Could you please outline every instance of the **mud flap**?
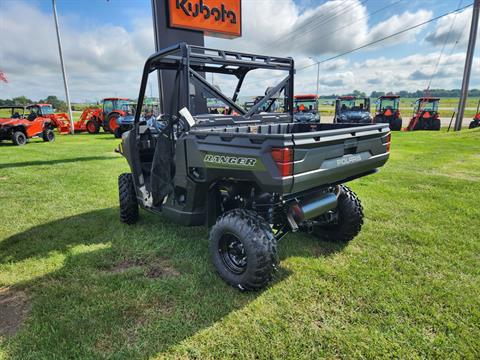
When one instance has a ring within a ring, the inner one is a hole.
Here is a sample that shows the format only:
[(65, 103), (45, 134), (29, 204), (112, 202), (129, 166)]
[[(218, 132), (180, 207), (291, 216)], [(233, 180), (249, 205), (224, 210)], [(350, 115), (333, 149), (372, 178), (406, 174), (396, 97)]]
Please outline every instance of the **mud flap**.
[(157, 140), (151, 170), (151, 177), (150, 181), (154, 206), (160, 206), (166, 196), (170, 194), (173, 190), (173, 185), (172, 181), (173, 177), (173, 144), (169, 135), (165, 133), (162, 133)]

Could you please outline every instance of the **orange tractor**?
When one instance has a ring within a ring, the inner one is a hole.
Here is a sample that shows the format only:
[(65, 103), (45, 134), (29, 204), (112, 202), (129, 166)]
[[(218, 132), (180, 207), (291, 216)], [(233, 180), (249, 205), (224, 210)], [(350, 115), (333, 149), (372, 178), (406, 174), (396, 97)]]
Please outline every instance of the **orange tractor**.
[(399, 95), (384, 95), (379, 97), (376, 103), (376, 114), (374, 118), (374, 123), (388, 123), (391, 130), (399, 131), (402, 127), (402, 120), (399, 109), (400, 97)]
[(99, 132), (101, 126), (105, 132), (114, 133), (119, 126), (117, 120), (120, 116), (126, 116), (131, 103), (130, 99), (124, 98), (106, 98), (102, 100), (102, 108), (88, 108), (83, 111), (79, 120), (74, 125), (74, 131), (79, 132), (86, 131), (91, 134), (95, 134)]
[(70, 120), (68, 114), (64, 113), (54, 113), (52, 104), (31, 104), (25, 108), (29, 113), (27, 117), (31, 121), (38, 117), (46, 118), (50, 119), (54, 127), (56, 127), (60, 134), (68, 134), (70, 127)]
[(407, 129), (408, 131), (419, 130), (440, 130), (441, 126), (441, 122), (438, 111), (439, 103), (440, 99), (432, 97), (424, 97), (416, 100), (414, 110), (414, 114), (409, 123)]

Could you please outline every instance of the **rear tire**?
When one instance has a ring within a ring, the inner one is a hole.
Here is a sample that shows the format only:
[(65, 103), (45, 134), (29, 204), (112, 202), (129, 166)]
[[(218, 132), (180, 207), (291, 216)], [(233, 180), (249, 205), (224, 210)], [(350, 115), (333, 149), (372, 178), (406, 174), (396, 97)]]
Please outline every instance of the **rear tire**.
[(480, 126), (480, 120), (472, 120), (469, 125), (469, 129), (471, 129), (476, 128)]
[(440, 119), (433, 119), (432, 121), (431, 130), (435, 131), (439, 131), (441, 127), (441, 123)]
[(210, 249), (213, 263), (220, 277), (229, 284), (243, 291), (250, 290), (258, 290), (266, 286), (272, 278), (278, 263), (277, 242), (269, 225), (253, 211), (241, 209), (235, 209), (226, 212), (220, 217), (210, 231)]
[(115, 129), (114, 134), (115, 138), (121, 138), (122, 136), (122, 132), (120, 128), (121, 127), (119, 127)]
[(43, 133), (42, 138), (44, 142), (54, 142), (55, 140), (55, 134), (53, 130), (51, 129), (45, 129)]
[(117, 120), (119, 116), (117, 113), (115, 113), (110, 115), (109, 115), (106, 122), (104, 126), (105, 131), (114, 134), (115, 130), (118, 126)]
[(15, 131), (12, 136), (12, 141), (15, 145), (20, 146), (22, 146), (26, 144), (27, 142), (27, 138), (25, 134), (21, 131)]
[(393, 131), (400, 131), (402, 127), (402, 120), (401, 118), (397, 118), (392, 120), (391, 129)]
[(313, 230), (313, 234), (320, 239), (335, 242), (345, 243), (351, 241), (360, 231), (363, 224), (363, 209), (360, 200), (354, 192), (345, 185), (340, 185), (341, 192), (338, 198), (337, 212), (338, 218), (336, 223), (332, 224), (314, 226)]
[(137, 222), (139, 215), (139, 208), (134, 186), (133, 175), (129, 173), (123, 173), (118, 177), (119, 193), (120, 215), (121, 222), (128, 224), (133, 224)]
[(97, 134), (99, 131), (100, 126), (96, 120), (89, 120), (86, 125), (87, 132), (90, 134)]

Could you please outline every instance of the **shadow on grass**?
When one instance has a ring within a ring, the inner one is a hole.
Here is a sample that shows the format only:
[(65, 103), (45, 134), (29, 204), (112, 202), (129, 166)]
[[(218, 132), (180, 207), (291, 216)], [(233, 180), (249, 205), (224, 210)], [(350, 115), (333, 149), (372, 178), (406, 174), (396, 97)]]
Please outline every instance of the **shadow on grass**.
[[(162, 218), (142, 212), (140, 222), (134, 226), (121, 225), (118, 220), (118, 209), (110, 208), (70, 217), (35, 227), (0, 242), (0, 264), (22, 271), (26, 260), (32, 267), (41, 266), (54, 270), (39, 277), (21, 278), (12, 286), (30, 294), (31, 310), (27, 321), (16, 336), (7, 340), (3, 346), (12, 358), (89, 358), (111, 357), (135, 359), (148, 358), (171, 347), (246, 305), (262, 293), (242, 293), (224, 283), (214, 272), (208, 251), (208, 235), (205, 228), (180, 227)], [(291, 235), (282, 240), (280, 251), (281, 257), (300, 256), (327, 256), (342, 249), (332, 244), (319, 242), (302, 235)], [(289, 271), (281, 268), (274, 285), (289, 276)], [(157, 266), (157, 271), (152, 273), (152, 264)], [(30, 267), (29, 272), (35, 275), (35, 269)]]
[(0, 164), (0, 169), (26, 167), (31, 166), (54, 165), (64, 163), (83, 162), (87, 161), (106, 160), (110, 160), (115, 158), (107, 156), (89, 156), (87, 157), (82, 157), (62, 159), (53, 160), (37, 161), (18, 162), (14, 163), (8, 163)]

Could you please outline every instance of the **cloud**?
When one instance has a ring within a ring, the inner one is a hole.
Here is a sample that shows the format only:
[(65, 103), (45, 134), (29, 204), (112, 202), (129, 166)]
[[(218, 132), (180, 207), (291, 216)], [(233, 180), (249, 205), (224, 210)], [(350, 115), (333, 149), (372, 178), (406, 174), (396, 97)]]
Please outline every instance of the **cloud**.
[[(363, 45), (399, 31), (412, 24), (428, 20), (432, 17), (432, 11), (420, 10), (416, 12), (405, 12), (385, 20), (372, 27), (368, 25), (369, 18), (366, 6), (359, 0), (331, 0), (302, 13), (293, 0), (283, 0), (280, 7), (276, 0), (245, 1), (243, 5), (244, 32), (243, 37), (235, 40), (207, 39), (209, 45), (216, 47), (257, 52), (270, 53), (279, 55), (288, 54), (309, 56), (331, 54), (345, 51)], [(416, 35), (422, 29), (418, 29), (393, 38), (381, 46), (390, 45), (414, 40)]]
[(345, 85), (345, 83), (343, 79), (324, 79), (320, 81), (320, 84), (324, 85), (328, 87), (339, 87)]
[[(108, 24), (86, 31), (79, 32), (70, 26), (66, 18), (60, 18), (61, 35), (71, 94), (74, 100), (94, 99), (115, 94), (136, 97), (143, 64), (147, 56), (154, 52), (153, 30), (150, 22), (134, 21), (133, 30), (129, 32), (124, 27)], [(27, 3), (17, 2), (8, 2), (2, 6), (0, 26), (2, 41), (0, 48), (1, 68), (7, 73), (10, 83), (3, 87), (1, 97), (15, 96), (20, 94), (36, 99), (52, 94), (63, 95), (63, 85), (55, 29), (51, 15), (42, 12), (37, 8)]]
[[(367, 9), (360, 0), (328, 0), (317, 6), (305, 11), (292, 0), (283, 0), (280, 6), (277, 0), (243, 1), (243, 37), (233, 40), (206, 38), (207, 46), (253, 53), (268, 54), (294, 57), (297, 70), (295, 88), (297, 92), (311, 93), (317, 89), (317, 67), (314, 59), (354, 48), (400, 30), (405, 27), (431, 18), (431, 11), (422, 10), (400, 13), (370, 27)], [(152, 22), (143, 18), (131, 19), (133, 25), (129, 27), (111, 23), (93, 24), (80, 30), (68, 16), (60, 16), (60, 22), (71, 95), (74, 101), (93, 100), (115, 95), (136, 98), (144, 61), (154, 50)], [(10, 83), (0, 86), (0, 98), (25, 95), (33, 99), (39, 99), (51, 94), (63, 97), (63, 86), (54, 27), (51, 14), (43, 12), (29, 2), (12, 1), (0, 3), (0, 68), (7, 73)], [(366, 91), (403, 89), (412, 90), (425, 87), (426, 78), (431, 71), (438, 53), (430, 53), (426, 56), (422, 55), (397, 58), (379, 57), (358, 62), (341, 58), (320, 65), (320, 92), (326, 94), (334, 92), (347, 93), (355, 89)], [(444, 56), (436, 78), (442, 87), (459, 87), (465, 54), (459, 53), (451, 56)], [(247, 76), (241, 95), (262, 95), (266, 87), (274, 85), (286, 74), (276, 71), (255, 71), (257, 75)], [(377, 45), (401, 45), (416, 40), (417, 33), (413, 31)], [(227, 94), (233, 93), (234, 83), (231, 79), (215, 75), (214, 80)], [(443, 25), (439, 22), (427, 41), (436, 42), (450, 23), (446, 21)], [(478, 83), (480, 65), (473, 65), (472, 86)], [(465, 27), (465, 15), (459, 14), (456, 23)], [(412, 69), (422, 72), (414, 76)]]
[(451, 14), (440, 19), (437, 22), (434, 30), (426, 36), (425, 41), (436, 46), (451, 45), (458, 41), (458, 46), (465, 46), (468, 41), (472, 12), (472, 8), (470, 7), (456, 14)]

